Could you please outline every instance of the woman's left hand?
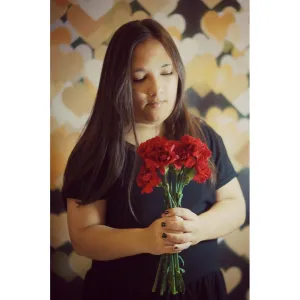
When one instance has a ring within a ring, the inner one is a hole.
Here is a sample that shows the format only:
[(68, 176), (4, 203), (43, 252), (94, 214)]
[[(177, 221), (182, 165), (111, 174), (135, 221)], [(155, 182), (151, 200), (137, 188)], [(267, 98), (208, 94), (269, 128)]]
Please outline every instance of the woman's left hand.
[(191, 245), (195, 245), (201, 241), (201, 234), (199, 220), (199, 216), (194, 213), (191, 210), (181, 207), (174, 208), (168, 209), (168, 213), (163, 213), (161, 217), (167, 217), (166, 228), (170, 230), (174, 231), (174, 233), (168, 233), (165, 239), (170, 242), (177, 243), (173, 246), (180, 248), (180, 244), (185, 243), (190, 243)]

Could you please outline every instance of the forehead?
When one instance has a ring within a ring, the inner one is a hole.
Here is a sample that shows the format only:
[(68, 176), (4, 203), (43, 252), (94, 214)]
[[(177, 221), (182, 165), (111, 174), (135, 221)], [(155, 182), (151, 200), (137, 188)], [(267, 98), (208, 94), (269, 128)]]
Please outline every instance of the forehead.
[(149, 39), (144, 42), (139, 44), (135, 49), (133, 53), (132, 62), (132, 66), (135, 67), (142, 66), (151, 65), (155, 66), (156, 65), (160, 67), (162, 63), (172, 63), (171, 59), (165, 50), (161, 43), (154, 39)]

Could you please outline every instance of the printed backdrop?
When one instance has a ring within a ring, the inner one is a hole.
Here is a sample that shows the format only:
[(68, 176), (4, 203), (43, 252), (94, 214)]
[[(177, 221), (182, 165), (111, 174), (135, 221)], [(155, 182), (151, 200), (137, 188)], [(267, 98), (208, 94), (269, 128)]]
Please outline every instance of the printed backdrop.
[(223, 239), (219, 239), (220, 260), (230, 298), (238, 300), (249, 299), (249, 0), (133, 0), (51, 0), (51, 6), (51, 225), (51, 299), (66, 299), (79, 300), (84, 277), (91, 264), (91, 260), (76, 254), (71, 245), (68, 232), (66, 215), (61, 198), (62, 177), (67, 159), (91, 110), (95, 97), (107, 44), (115, 30), (127, 21), (148, 18), (153, 18), (162, 24), (174, 38), (185, 64), (187, 76), (186, 88), (189, 109), (193, 114), (203, 116), (210, 125), (222, 136), (232, 161), (239, 174), (238, 178), (243, 190), (247, 207), (247, 220), (243, 226)]

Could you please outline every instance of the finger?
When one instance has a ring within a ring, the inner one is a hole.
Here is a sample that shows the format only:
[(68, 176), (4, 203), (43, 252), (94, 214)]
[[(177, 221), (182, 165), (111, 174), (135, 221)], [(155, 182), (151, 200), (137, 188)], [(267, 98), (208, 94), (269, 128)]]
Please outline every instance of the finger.
[(174, 251), (177, 251), (174, 253), (180, 252), (189, 248), (192, 244), (191, 242), (186, 242), (188, 243), (179, 244), (175, 244), (173, 247)]
[(185, 221), (180, 217), (175, 216), (168, 218), (162, 218), (160, 222), (160, 225), (162, 229), (162, 231), (169, 232), (184, 232), (184, 229), (189, 230), (190, 228), (189, 224), (181, 224)]
[(189, 242), (192, 242), (192, 234), (190, 233), (165, 233), (165, 231), (162, 235), (162, 238), (165, 240), (169, 242), (181, 244)]
[(184, 219), (185, 220), (191, 220), (195, 219), (195, 216), (198, 216), (190, 210), (185, 208), (179, 207), (175, 207), (177, 208), (171, 208), (165, 211), (162, 215), (162, 217), (170, 217), (175, 216), (175, 215), (180, 217)]
[(165, 246), (164, 249), (164, 253), (170, 254), (179, 253), (183, 250), (178, 249), (180, 248), (176, 249), (175, 250), (174, 246)]
[(173, 246), (176, 244), (173, 242), (165, 241), (164, 239), (164, 245), (167, 246)]
[(184, 220), (180, 218), (180, 220), (174, 220), (166, 221), (165, 224), (164, 228), (171, 231), (172, 232), (192, 232), (193, 230), (192, 221), (186, 220)]

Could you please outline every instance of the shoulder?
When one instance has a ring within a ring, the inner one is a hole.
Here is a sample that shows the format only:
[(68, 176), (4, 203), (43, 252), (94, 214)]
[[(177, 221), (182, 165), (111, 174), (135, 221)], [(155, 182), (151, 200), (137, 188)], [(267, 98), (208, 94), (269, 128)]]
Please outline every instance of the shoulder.
[(210, 149), (216, 147), (222, 140), (221, 136), (203, 119), (198, 117), (195, 117), (196, 122), (198, 127), (200, 131), (200, 136), (202, 136), (203, 142), (205, 142)]
[(208, 124), (207, 124), (205, 120), (198, 118), (199, 130), (200, 130), (203, 141), (204, 142), (206, 143), (208, 148), (212, 151), (212, 157), (216, 165), (217, 164), (218, 164), (220, 160), (225, 154), (225, 156), (227, 155), (227, 151), (223, 140), (221, 136)]

